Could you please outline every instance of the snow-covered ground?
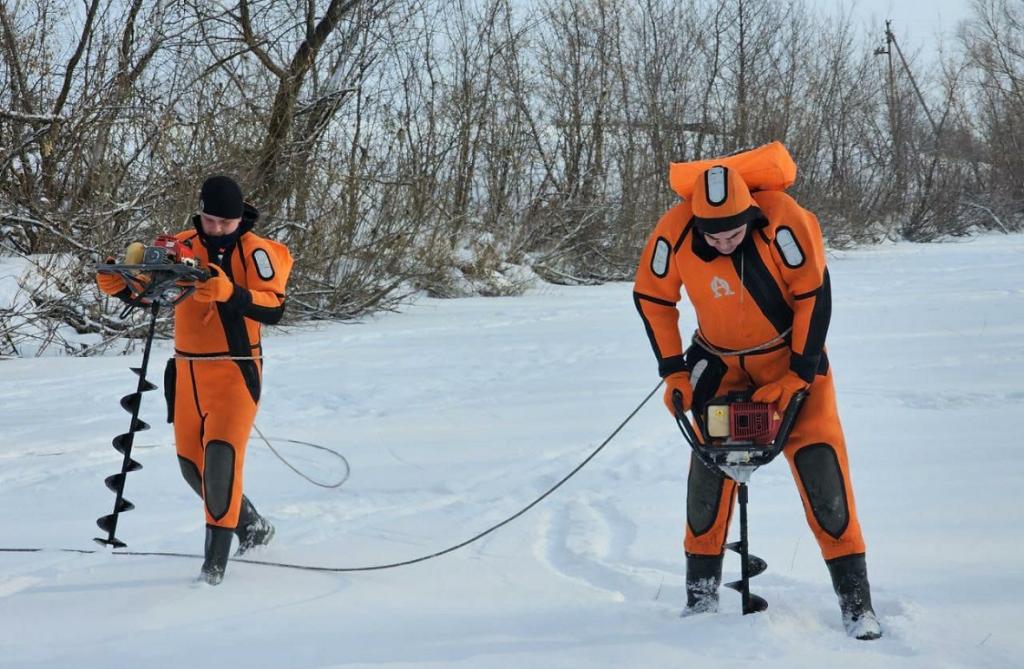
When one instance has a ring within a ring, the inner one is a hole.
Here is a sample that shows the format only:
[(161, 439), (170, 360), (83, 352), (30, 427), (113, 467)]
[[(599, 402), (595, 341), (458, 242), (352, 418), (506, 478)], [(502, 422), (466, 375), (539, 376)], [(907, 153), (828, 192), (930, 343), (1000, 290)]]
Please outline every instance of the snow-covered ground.
[[(829, 343), (850, 451), (876, 606), (887, 635), (876, 643), (857, 642), (844, 636), (835, 599), (786, 465), (780, 461), (754, 475), (751, 492), (751, 549), (770, 564), (752, 588), (770, 601), (767, 613), (742, 618), (735, 593), (724, 591), (722, 613), (680, 620), (684, 592), (682, 543), (687, 450), (656, 397), (588, 467), (539, 507), (478, 543), (436, 560), (394, 570), (338, 575), (232, 563), (221, 587), (195, 587), (198, 559), (45, 553), (0, 554), (0, 665), (7, 667), (325, 668), (330, 667), (652, 667), (919, 668), (1024, 666), (1024, 442), (1024, 235), (936, 245), (902, 244), (832, 255), (835, 312)], [(521, 298), (427, 301), (364, 324), (298, 329), (268, 337), (265, 398), (257, 423), (268, 436), (314, 442), (340, 449), (352, 464), (352, 478), (338, 491), (313, 487), (286, 469), (260, 441), (250, 441), (246, 484), (254, 503), (277, 524), (277, 538), (258, 558), (311, 565), (358, 566), (412, 558), (456, 543), (520, 509), (584, 458), (657, 383), (653, 359), (626, 283), (592, 288), (543, 287)], [(108, 440), (128, 423), (116, 400), (134, 387), (134, 358), (47, 358), (0, 362), (0, 547), (93, 548), (94, 518), (109, 512), (114, 498), (101, 481), (121, 465)], [(202, 552), (203, 518), (200, 504), (180, 477), (159, 391), (146, 396), (142, 414), (155, 428), (139, 436), (136, 457), (146, 467), (128, 478), (126, 494), (139, 508), (122, 516), (117, 535), (138, 551)], [(283, 454), (324, 481), (343, 474), (341, 463), (322, 452), (280, 442)], [(159, 345), (152, 368), (158, 373), (170, 348)], [(736, 557), (726, 560), (726, 578), (737, 574)]]

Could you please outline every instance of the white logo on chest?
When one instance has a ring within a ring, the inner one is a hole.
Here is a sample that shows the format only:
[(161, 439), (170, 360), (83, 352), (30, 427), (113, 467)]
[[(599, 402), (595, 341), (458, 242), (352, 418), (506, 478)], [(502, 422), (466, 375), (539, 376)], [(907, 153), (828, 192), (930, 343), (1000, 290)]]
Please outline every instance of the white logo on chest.
[(727, 281), (715, 275), (710, 284), (710, 287), (715, 298), (720, 298), (724, 296), (730, 296), (735, 294)]

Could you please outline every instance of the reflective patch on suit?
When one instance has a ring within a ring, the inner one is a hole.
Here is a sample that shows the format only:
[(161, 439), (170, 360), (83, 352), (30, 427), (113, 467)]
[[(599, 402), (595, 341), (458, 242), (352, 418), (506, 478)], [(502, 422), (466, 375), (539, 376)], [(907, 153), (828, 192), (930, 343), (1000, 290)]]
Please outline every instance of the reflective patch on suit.
[(700, 359), (694, 366), (690, 373), (691, 386), (696, 387), (700, 381), (700, 379), (708, 366), (708, 359)]
[(711, 470), (708, 466), (695, 455), (691, 453), (691, 458), (687, 486), (687, 522), (694, 536), (700, 536), (711, 530), (719, 513), (719, 509), (724, 482), (724, 477), (720, 472)]
[(665, 238), (659, 237), (656, 241), (651, 263), (651, 270), (658, 278), (662, 278), (666, 276), (668, 268), (671, 250), (671, 245)]
[(839, 539), (845, 531), (849, 523), (849, 509), (843, 476), (835, 450), (829, 444), (821, 443), (807, 446), (799, 450), (794, 457), (795, 466), (816, 522), (831, 537)]
[(205, 459), (203, 477), (204, 500), (207, 510), (215, 520), (219, 520), (225, 516), (230, 505), (234, 474), (235, 456), (235, 451), (232, 445), (226, 442), (214, 440), (208, 443), (205, 449)]
[(714, 205), (721, 205), (727, 198), (727, 191), (726, 168), (719, 166), (715, 166), (710, 169), (707, 174), (707, 188), (706, 193), (709, 204)]
[(262, 249), (256, 249), (253, 253), (252, 257), (255, 264), (258, 276), (265, 281), (273, 278), (275, 274), (270, 257), (266, 250)]
[(775, 243), (786, 266), (792, 269), (800, 267), (804, 263), (805, 257), (803, 252), (791, 229), (787, 227), (781, 227), (776, 231)]

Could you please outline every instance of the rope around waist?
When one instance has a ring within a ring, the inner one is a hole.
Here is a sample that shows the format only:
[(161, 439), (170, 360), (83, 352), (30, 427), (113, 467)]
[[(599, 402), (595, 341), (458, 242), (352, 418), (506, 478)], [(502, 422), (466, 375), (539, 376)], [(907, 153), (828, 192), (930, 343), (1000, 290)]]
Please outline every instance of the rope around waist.
[(750, 347), (736, 350), (717, 347), (709, 342), (697, 329), (694, 333), (693, 342), (708, 352), (720, 357), (727, 356), (737, 356), (766, 353), (781, 349), (789, 344), (792, 326), (775, 337), (763, 343)]
[(257, 355), (241, 356), (232, 355), (228, 352), (202, 353), (194, 353), (175, 349), (173, 357), (175, 359), (187, 361), (262, 361), (262, 349), (261, 344), (256, 344), (251, 347), (258, 350)]
[(177, 360), (194, 361), (262, 361), (262, 356), (242, 356), (220, 355), (207, 356), (199, 355), (186, 355), (177, 353), (172, 357)]

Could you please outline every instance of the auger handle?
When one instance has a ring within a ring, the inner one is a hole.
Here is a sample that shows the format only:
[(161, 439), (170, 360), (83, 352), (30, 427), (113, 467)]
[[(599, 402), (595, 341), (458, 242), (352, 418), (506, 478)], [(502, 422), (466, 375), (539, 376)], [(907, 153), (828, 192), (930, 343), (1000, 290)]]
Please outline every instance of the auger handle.
[(803, 389), (794, 393), (783, 415), (783, 419), (776, 437), (771, 453), (772, 458), (776, 457), (783, 449), (795, 424), (796, 419), (802, 407), (804, 402), (809, 395), (809, 390)]
[(94, 268), (97, 273), (117, 273), (126, 277), (134, 277), (134, 273), (140, 272), (152, 274), (157, 273), (166, 273), (173, 274), (178, 281), (205, 281), (212, 277), (206, 269), (196, 266), (191, 266), (180, 263), (169, 263), (131, 264), (109, 263), (95, 263)]
[[(146, 305), (150, 298), (157, 298), (175, 306), (191, 294), (195, 289), (194, 282), (206, 282), (213, 275), (204, 268), (177, 263), (123, 264), (113, 263), (96, 263), (94, 267), (97, 273), (120, 274), (130, 286), (141, 284), (139, 273), (149, 275), (149, 279), (137, 293), (137, 303), (129, 303), (129, 308)], [(164, 292), (176, 287), (180, 289), (177, 295), (171, 299), (163, 298)]]

